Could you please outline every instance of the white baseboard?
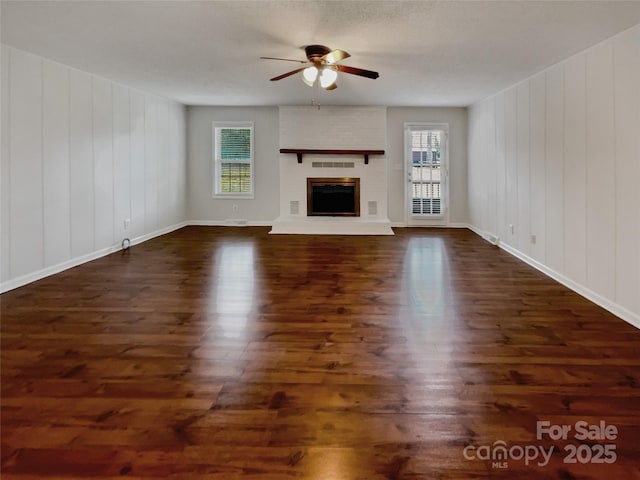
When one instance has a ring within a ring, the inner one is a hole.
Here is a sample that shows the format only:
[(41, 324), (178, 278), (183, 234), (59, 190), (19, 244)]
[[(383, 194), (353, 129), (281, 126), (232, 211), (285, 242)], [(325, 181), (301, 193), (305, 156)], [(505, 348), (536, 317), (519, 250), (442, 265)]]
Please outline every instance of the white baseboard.
[[(640, 329), (640, 315), (633, 312), (602, 296), (583, 285), (578, 283), (523, 253), (509, 245), (498, 241), (497, 246), (512, 255), (582, 296), (617, 316), (636, 328)], [(490, 237), (498, 238), (469, 224), (468, 228), (491, 243)]]
[[(97, 259), (118, 251), (123, 249), (120, 242), (111, 246), (59, 263), (1, 283), (0, 286), (0, 294), (42, 279), (49, 276)], [(144, 235), (130, 239), (130, 246), (139, 244), (151, 239), (174, 231), (187, 225), (186, 221), (178, 224), (172, 225)]]
[(467, 228), (493, 245), (498, 246), (500, 245), (500, 238), (495, 235), (485, 231), (481, 230), (474, 226), (466, 224), (466, 228)]
[(227, 219), (225, 220), (192, 220), (184, 223), (187, 226), (247, 226), (266, 227), (270, 227), (273, 225), (273, 221), (258, 221), (239, 219)]
[[(275, 221), (275, 219), (271, 221), (259, 221), (239, 219), (226, 219), (224, 220), (192, 220), (185, 222), (185, 226), (247, 226), (272, 227)], [(438, 225), (419, 227), (417, 228), (471, 228), (468, 224), (456, 222), (445, 225)], [(404, 222), (390, 222), (390, 227), (405, 228), (411, 228)]]
[(469, 228), (469, 225), (465, 223), (454, 222), (446, 224), (438, 225), (413, 225), (409, 226), (406, 222), (392, 222), (390, 227), (405, 228)]
[[(131, 239), (131, 245), (136, 245), (165, 234), (170, 233), (174, 231), (189, 225), (189, 222), (180, 222), (180, 223), (172, 225), (138, 237)], [(120, 248), (116, 249), (119, 250)]]
[(454, 222), (444, 226), (447, 228), (469, 228), (469, 225), (466, 223)]

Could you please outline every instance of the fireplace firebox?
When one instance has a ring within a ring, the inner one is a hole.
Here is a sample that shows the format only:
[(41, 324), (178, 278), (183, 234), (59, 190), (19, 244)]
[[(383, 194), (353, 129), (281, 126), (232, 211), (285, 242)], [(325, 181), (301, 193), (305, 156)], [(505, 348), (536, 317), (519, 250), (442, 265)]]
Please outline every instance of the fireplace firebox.
[(307, 216), (351, 216), (356, 217), (360, 216), (360, 178), (307, 178)]

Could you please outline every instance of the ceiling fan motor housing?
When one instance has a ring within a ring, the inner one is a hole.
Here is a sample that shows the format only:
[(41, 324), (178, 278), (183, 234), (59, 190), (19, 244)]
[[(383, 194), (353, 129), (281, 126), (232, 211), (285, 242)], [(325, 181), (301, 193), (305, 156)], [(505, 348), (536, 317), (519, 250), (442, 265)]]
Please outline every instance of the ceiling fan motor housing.
[(315, 64), (320, 63), (322, 58), (332, 50), (324, 45), (310, 45), (305, 47), (305, 52), (307, 57), (309, 61)]

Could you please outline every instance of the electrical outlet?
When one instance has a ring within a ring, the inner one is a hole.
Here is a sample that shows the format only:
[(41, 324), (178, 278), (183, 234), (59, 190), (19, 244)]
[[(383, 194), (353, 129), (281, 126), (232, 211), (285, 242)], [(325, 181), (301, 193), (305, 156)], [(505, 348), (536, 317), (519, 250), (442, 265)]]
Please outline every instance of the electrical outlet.
[(124, 223), (123, 221), (124, 226), (124, 230), (128, 230), (130, 225), (130, 219), (126, 218), (128, 219), (124, 219)]
[(239, 209), (239, 206), (237, 204), (233, 204), (232, 209), (234, 213), (237, 213)]
[(514, 225), (513, 224), (509, 224), (509, 228), (510, 234), (512, 234), (513, 235), (515, 231)]
[(531, 235), (531, 242), (532, 244), (536, 244), (537, 239), (536, 236), (537, 235)]

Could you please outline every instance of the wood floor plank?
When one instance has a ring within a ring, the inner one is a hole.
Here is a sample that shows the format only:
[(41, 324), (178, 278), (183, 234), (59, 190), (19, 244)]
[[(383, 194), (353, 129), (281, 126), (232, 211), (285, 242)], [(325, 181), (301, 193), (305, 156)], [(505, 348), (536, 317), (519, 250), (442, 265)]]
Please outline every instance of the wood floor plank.
[[(396, 229), (396, 236), (270, 236), (267, 228), (187, 227), (1, 295), (1, 466), (3, 479), (261, 479), (566, 479), (640, 478), (640, 331), (464, 229)], [(498, 442), (511, 447), (552, 449), (546, 465), (511, 457), (505, 464), (477, 454)], [(569, 443), (590, 451), (597, 445), (612, 444), (618, 457), (611, 463), (565, 463)], [(616, 426), (617, 439), (575, 439), (578, 421)], [(537, 438), (538, 421), (572, 428), (567, 439)]]

